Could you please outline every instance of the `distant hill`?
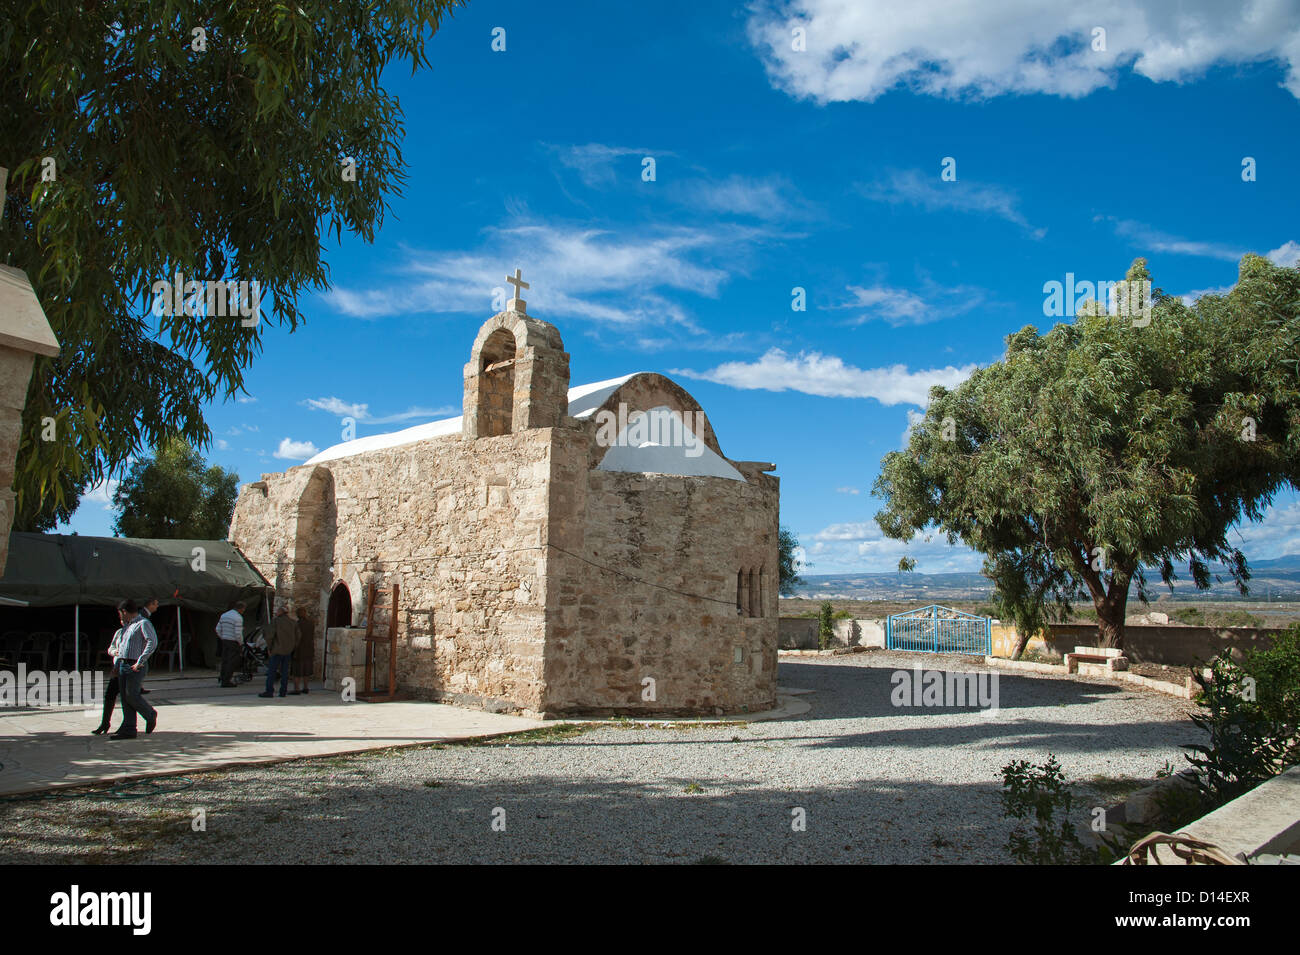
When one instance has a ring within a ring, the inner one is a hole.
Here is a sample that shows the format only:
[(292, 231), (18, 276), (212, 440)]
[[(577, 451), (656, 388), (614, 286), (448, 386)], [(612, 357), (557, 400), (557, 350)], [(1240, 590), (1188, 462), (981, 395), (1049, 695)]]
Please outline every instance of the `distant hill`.
[[(804, 574), (805, 584), (797, 590), (796, 596), (807, 599), (910, 600), (929, 598), (936, 600), (983, 600), (992, 595), (992, 585), (979, 573), (948, 573), (934, 574), (893, 572), (888, 573), (830, 574)], [(1300, 600), (1300, 555), (1287, 555), (1283, 557), (1250, 561), (1249, 600)], [(1224, 583), (1213, 582), (1209, 591), (1200, 593), (1193, 585), (1185, 567), (1176, 568), (1177, 580), (1169, 600), (1204, 600), (1207, 596), (1219, 600), (1242, 599), (1222, 566), (1211, 565), (1212, 572), (1224, 578)], [(1170, 593), (1154, 570), (1148, 574), (1153, 597)]]

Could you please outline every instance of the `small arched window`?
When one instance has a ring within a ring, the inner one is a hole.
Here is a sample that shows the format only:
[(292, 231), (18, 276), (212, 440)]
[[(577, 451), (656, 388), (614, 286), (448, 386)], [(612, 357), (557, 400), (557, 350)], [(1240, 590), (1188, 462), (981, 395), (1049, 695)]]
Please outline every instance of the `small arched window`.
[(327, 628), (351, 627), (353, 608), (350, 592), (346, 584), (339, 582), (333, 589), (330, 595), (327, 612)]

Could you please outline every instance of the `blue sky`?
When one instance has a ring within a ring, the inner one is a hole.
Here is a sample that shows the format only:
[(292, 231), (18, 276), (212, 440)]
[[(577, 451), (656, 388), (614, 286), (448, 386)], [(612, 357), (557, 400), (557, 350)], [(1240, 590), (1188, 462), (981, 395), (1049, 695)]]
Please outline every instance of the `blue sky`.
[[(1252, 250), (1293, 266), (1300, 251), (1300, 78), (1300, 10), (1295, 2), (1248, 5), (1144, 2), (897, 4), (801, 0), (753, 5), (470, 2), (430, 43), (431, 71), (391, 68), (387, 83), (406, 111), (409, 182), (372, 246), (350, 239), (326, 250), (334, 287), (306, 303), (307, 323), (294, 334), (267, 328), (264, 354), (247, 373), (249, 397), (211, 407), (211, 459), (248, 480), (286, 468), (341, 440), (341, 415), (353, 414), (359, 437), (460, 413), (462, 366), (508, 270), (523, 269), (530, 312), (559, 326), (570, 354), (573, 384), (644, 370), (669, 373), (702, 402), (730, 458), (775, 461), (782, 481), (782, 522), (798, 533), (816, 573), (892, 570), (906, 551), (924, 572), (978, 569), (976, 556), (936, 541), (903, 544), (881, 539), (870, 489), (883, 454), (898, 448), (931, 383), (953, 384), (1001, 355), (1004, 336), (1028, 323), (1044, 328), (1044, 282), (1119, 279), (1134, 256), (1147, 256), (1155, 285), (1183, 296), (1232, 286), (1240, 254)], [(1300, 553), (1300, 501), (1284, 494), (1263, 524), (1241, 529), (1248, 558)], [(111, 533), (103, 487), (85, 500), (69, 526), (83, 534)], [(941, 180), (943, 158), (955, 159), (957, 181)], [(793, 288), (806, 289), (807, 310), (792, 310)], [(1243, 158), (1256, 160), (1256, 181), (1242, 181)], [(505, 51), (491, 49), (495, 27), (505, 28)], [(654, 158), (655, 181), (643, 180), (644, 159)]]

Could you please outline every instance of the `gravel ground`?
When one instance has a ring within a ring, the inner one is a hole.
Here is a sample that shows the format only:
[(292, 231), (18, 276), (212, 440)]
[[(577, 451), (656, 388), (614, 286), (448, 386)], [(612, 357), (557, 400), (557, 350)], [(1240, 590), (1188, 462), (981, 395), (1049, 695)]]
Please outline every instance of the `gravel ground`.
[[(998, 672), (999, 714), (967, 708), (894, 708), (892, 674), (916, 666), (995, 672), (965, 658), (880, 652), (848, 656), (786, 659), (780, 666), (781, 685), (809, 689), (810, 713), (794, 719), (746, 724), (647, 728), (631, 724), (545, 729), (528, 739), (415, 748), (203, 774), (134, 788), (143, 798), (109, 798), (103, 790), (44, 800), (0, 801), (0, 862), (361, 863), (641, 862), (1006, 863), (999, 769), (1014, 758), (1040, 762), (1053, 751), (1070, 779), (1081, 781), (1078, 824), (1086, 828), (1089, 806), (1114, 804), (1118, 794), (1141, 787), (1168, 761), (1182, 764), (1180, 744), (1197, 739), (1187, 703), (1155, 692), (1105, 683)], [(805, 810), (807, 831), (793, 831), (795, 809)], [(206, 832), (191, 825), (197, 809), (205, 814)]]

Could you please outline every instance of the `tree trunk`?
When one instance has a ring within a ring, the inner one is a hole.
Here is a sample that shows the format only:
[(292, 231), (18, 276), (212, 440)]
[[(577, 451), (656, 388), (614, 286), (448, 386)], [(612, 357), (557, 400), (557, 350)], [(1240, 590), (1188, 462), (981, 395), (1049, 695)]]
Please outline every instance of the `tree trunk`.
[(1122, 649), (1124, 633), (1124, 615), (1121, 610), (1118, 620), (1114, 619), (1113, 612), (1108, 616), (1103, 616), (1103, 605), (1098, 605), (1099, 626), (1098, 630), (1100, 647)]
[(1017, 630), (1016, 635), (1016, 642), (1014, 646), (1011, 660), (1017, 660), (1021, 659), (1023, 653), (1032, 635), (1030, 633)]
[(1117, 569), (1112, 572), (1110, 584), (1103, 597), (1094, 600), (1099, 622), (1099, 643), (1102, 648), (1122, 649), (1123, 645), (1128, 592), (1132, 574)]

